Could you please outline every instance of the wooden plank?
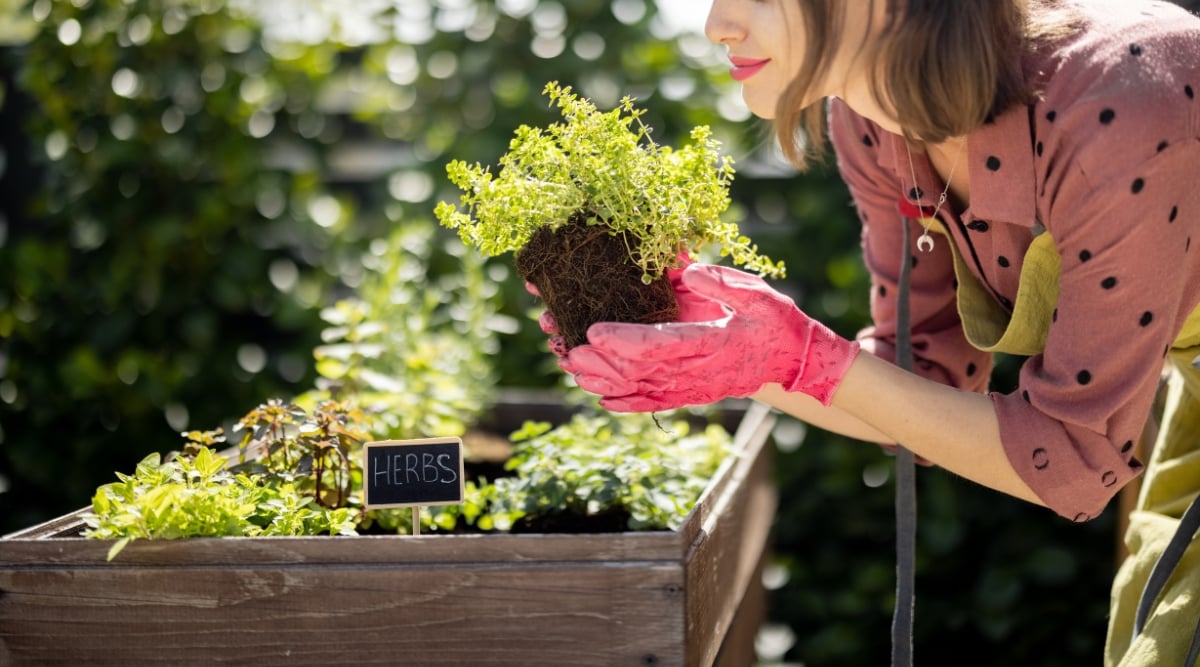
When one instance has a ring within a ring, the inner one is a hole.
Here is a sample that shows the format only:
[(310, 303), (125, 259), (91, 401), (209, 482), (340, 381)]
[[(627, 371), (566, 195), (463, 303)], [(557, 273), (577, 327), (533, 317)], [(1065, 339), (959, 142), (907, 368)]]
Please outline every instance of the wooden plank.
[(91, 509), (86, 507), (43, 523), (28, 527), (19, 531), (4, 536), (0, 536), (0, 540), (34, 539), (81, 536), (84, 526), (83, 516)]
[(639, 533), (591, 534), (483, 534), (402, 536), (396, 535), (342, 537), (194, 538), (179, 540), (138, 540), (129, 544), (111, 563), (106, 560), (111, 541), (71, 538), (0, 540), (0, 568), (27, 566), (62, 565), (129, 567), (161, 565), (238, 565), (335, 564), (339, 563), (368, 564), (442, 563), (451, 564), (497, 563), (661, 561), (680, 563), (686, 550), (678, 533), (667, 531)]
[(777, 419), (770, 406), (759, 403), (751, 403), (733, 435), (732, 455), (723, 462), (679, 529), (684, 544), (691, 545), (710, 518), (715, 506), (721, 497), (731, 492), (731, 487), (740, 483), (766, 443)]
[(287, 661), (288, 665), (385, 664), (526, 666), (683, 665), (682, 567), (657, 563), (639, 563), (615, 567), (599, 564), (454, 568), (419, 565), (382, 567), (310, 566), (259, 568), (146, 567), (93, 569), (81, 577), (76, 569), (51, 568), (0, 572), (0, 655), (15, 663), (125, 664), (142, 661), (235, 662)]
[(724, 638), (714, 662), (715, 667), (744, 667), (755, 664), (757, 657), (756, 643), (759, 630), (768, 619), (768, 594), (762, 579), (764, 569), (770, 556), (769, 551), (764, 552), (748, 584), (748, 588)]
[(708, 521), (696, 538), (687, 559), (687, 619), (688, 665), (712, 665), (747, 590), (758, 582), (753, 581), (767, 544), (777, 504), (777, 495), (771, 475), (772, 456), (770, 448), (759, 442), (757, 456), (745, 458), (731, 487), (734, 492), (718, 495)]

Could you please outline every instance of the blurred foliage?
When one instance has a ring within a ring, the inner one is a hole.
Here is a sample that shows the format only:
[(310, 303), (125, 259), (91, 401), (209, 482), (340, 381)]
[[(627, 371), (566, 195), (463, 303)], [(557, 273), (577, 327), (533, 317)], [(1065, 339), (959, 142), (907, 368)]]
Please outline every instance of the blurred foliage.
[[(172, 447), (178, 431), (233, 419), (251, 405), (313, 385), (322, 309), (361, 287), (373, 243), (458, 195), (443, 171), (449, 158), (492, 164), (519, 125), (545, 126), (555, 115), (538, 93), (546, 81), (562, 81), (609, 109), (625, 94), (637, 99), (659, 141), (673, 144), (695, 125), (710, 125), (736, 163), (730, 217), (790, 273), (779, 287), (845, 336), (867, 323), (867, 288), (849, 196), (830, 166), (799, 177), (780, 164), (766, 130), (748, 119), (720, 56), (700, 35), (670, 36), (644, 0), (399, 0), (357, 3), (194, 0), (37, 0), (21, 7), (0, 1), (0, 23), (12, 26), (0, 51), (0, 533), (83, 506), (112, 470), (131, 470), (147, 453)], [(1077, 665), (1099, 663), (1115, 543), (1113, 511), (1082, 527), (932, 469), (922, 469), (919, 494), (916, 654), (919, 660), (995, 664)], [(785, 420), (776, 435), (781, 503), (776, 525), (771, 622), (791, 627), (796, 641), (784, 658), (809, 664), (886, 665), (894, 583), (891, 459), (876, 447), (850, 442)], [(502, 257), (485, 266), (504, 311), (488, 325), (503, 334), (493, 361), (502, 384), (549, 387), (563, 382), (532, 316), (538, 309)], [(1007, 387), (1019, 359), (1004, 359), (995, 381)]]
[(488, 279), (482, 257), (468, 251), (457, 238), (439, 238), (435, 223), (409, 221), (373, 243), (361, 262), (368, 273), (353, 295), (322, 311), (322, 318), (329, 326), (321, 332), (322, 344), (313, 351), (319, 376), (315, 388), (302, 394), (296, 401), (310, 409), (325, 401), (351, 401), (366, 414), (371, 434), (378, 439), (458, 436), (479, 420), (494, 403), (496, 391), (493, 362), (499, 352), (496, 329), (498, 285)]
[[(971, 665), (1006, 665), (1021, 661), (1062, 667), (1101, 663), (1115, 541), (1112, 510), (1089, 524), (1073, 525), (1043, 509), (1004, 496), (936, 468), (919, 468), (914, 656), (918, 664), (961, 664), (967, 654)], [(773, 621), (789, 623), (797, 637), (789, 656), (813, 665), (887, 665), (890, 660), (890, 634), (896, 581), (893, 459), (875, 447), (812, 430), (798, 450), (779, 456), (780, 511), (776, 523), (775, 543), (779, 569), (771, 599)], [(783, 441), (803, 428), (789, 420), (776, 431)]]
[(161, 448), (162, 436), (191, 422), (214, 423), (229, 416), (232, 404), (250, 405), (288, 385), (311, 378), (307, 351), (316, 343), (317, 311), (334, 285), (341, 236), (351, 235), (351, 211), (326, 192), (315, 169), (270, 168), (267, 133), (309, 142), (299, 130), (322, 74), (299, 63), (272, 63), (250, 23), (199, 5), (152, 2), (35, 2), (30, 9), (40, 28), (29, 43), (6, 55), (22, 98), (12, 100), (21, 126), (29, 132), (27, 196), (7, 210), (7, 241), (0, 250), (0, 261), (7, 269), (0, 278), (0, 321), (7, 391), (0, 414), (4, 430), (4, 473), (13, 477), (11, 491), (0, 497), (4, 520), (23, 524), (45, 512), (70, 509), (103, 470), (128, 469), (149, 450)]

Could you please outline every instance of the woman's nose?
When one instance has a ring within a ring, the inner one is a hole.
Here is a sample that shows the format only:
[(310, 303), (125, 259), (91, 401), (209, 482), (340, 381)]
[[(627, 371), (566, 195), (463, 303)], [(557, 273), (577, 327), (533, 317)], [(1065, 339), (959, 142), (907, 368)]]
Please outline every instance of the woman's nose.
[(718, 44), (728, 44), (738, 39), (741, 31), (730, 10), (730, 2), (726, 0), (713, 0), (705, 24), (705, 35), (711, 41)]

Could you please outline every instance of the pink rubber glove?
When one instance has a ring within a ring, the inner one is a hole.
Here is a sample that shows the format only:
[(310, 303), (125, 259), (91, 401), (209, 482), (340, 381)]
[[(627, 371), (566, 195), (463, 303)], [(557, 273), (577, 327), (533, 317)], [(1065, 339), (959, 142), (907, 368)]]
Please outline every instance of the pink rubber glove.
[[(544, 309), (541, 313), (538, 320), (540, 329), (549, 336), (548, 345), (551, 352), (557, 357), (561, 359), (567, 354), (567, 345), (564, 337), (560, 335), (555, 319), (548, 309)], [(533, 283), (526, 281), (524, 285), (527, 292), (540, 299), (541, 295), (537, 288)]]
[[(684, 270), (692, 263), (688, 253), (680, 253), (677, 259), (678, 268), (669, 269), (664, 273), (671, 282), (679, 308), (678, 322), (699, 322), (719, 319), (725, 316), (724, 310), (720, 304), (705, 297), (694, 294), (682, 282), (681, 277)], [(548, 342), (550, 350), (561, 360), (567, 355), (566, 341), (559, 333), (555, 319), (549, 310), (543, 310), (539, 317), (539, 326), (542, 331), (550, 336)], [(529, 282), (525, 282), (525, 289), (535, 297), (541, 298), (536, 286)]]
[(726, 397), (744, 397), (754, 393), (766, 383), (779, 383), (789, 391), (804, 392), (827, 406), (860, 346), (840, 337), (819, 322), (805, 315), (789, 298), (770, 288), (764, 280), (751, 274), (717, 265), (693, 264), (682, 272), (680, 284), (696, 297), (723, 306), (722, 317), (710, 321), (653, 325), (597, 323), (588, 330), (589, 344), (573, 348), (559, 365), (575, 375), (579, 387), (602, 396), (601, 406), (617, 412), (656, 411), (714, 402)]

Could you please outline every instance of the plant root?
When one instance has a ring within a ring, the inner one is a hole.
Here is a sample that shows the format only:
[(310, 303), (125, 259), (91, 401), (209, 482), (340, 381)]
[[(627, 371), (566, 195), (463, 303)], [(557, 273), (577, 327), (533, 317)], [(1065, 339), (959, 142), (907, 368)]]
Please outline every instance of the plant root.
[(660, 277), (647, 285), (642, 280), (642, 270), (630, 257), (630, 251), (636, 252), (636, 240), (623, 233), (615, 233), (602, 224), (587, 224), (588, 217), (576, 213), (567, 225), (553, 232), (544, 228), (535, 233), (528, 244), (516, 254), (515, 265), (522, 277), (536, 286), (566, 342), (568, 349), (587, 343), (587, 330), (593, 323), (606, 321), (647, 324), (669, 322), (678, 319), (679, 310), (670, 281)]

